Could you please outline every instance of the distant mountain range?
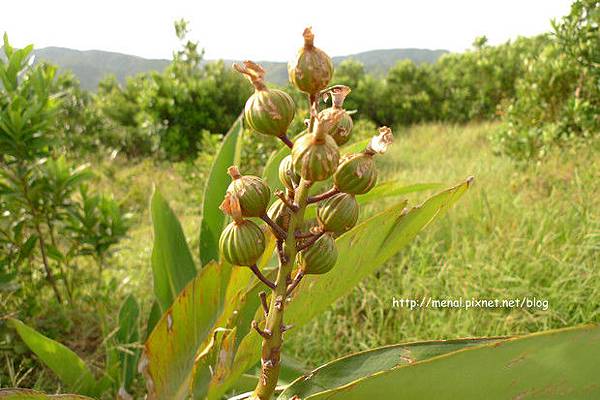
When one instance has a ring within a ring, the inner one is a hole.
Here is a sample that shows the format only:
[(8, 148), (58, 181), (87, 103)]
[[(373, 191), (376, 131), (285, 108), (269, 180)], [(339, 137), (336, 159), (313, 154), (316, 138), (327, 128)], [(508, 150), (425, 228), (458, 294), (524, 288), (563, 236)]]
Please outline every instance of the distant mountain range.
[[(95, 50), (83, 51), (58, 47), (46, 47), (34, 51), (36, 62), (43, 60), (59, 66), (60, 68), (71, 70), (80, 80), (83, 88), (95, 90), (100, 80), (109, 74), (114, 74), (120, 82), (124, 82), (126, 78), (143, 72), (163, 70), (171, 61), (163, 59), (148, 59), (131, 55), (105, 51)], [(381, 75), (385, 73), (400, 60), (410, 59), (416, 63), (435, 62), (439, 57), (448, 52), (444, 50), (412, 49), (403, 49), (374, 50), (350, 55), (333, 57), (334, 64), (338, 64), (344, 60), (350, 58), (355, 59), (363, 63), (367, 72), (372, 74)], [(268, 62), (260, 62), (267, 71), (267, 80), (282, 85), (287, 84), (287, 64), (283, 62)], [(231, 65), (235, 60), (223, 60), (227, 65)]]

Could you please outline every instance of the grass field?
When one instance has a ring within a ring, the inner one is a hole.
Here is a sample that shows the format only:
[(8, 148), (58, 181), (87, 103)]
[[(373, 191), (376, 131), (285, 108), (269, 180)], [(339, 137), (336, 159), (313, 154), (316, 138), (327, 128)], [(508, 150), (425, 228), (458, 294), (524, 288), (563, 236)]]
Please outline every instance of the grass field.
[[(395, 132), (397, 140), (389, 154), (380, 158), (380, 181), (398, 177), (407, 183), (426, 182), (443, 182), (450, 186), (471, 175), (475, 175), (475, 185), (443, 219), (430, 226), (415, 242), (311, 324), (288, 336), (287, 345), (289, 350), (312, 366), (349, 352), (402, 341), (478, 336), (519, 334), (588, 322), (600, 322), (600, 195), (598, 143), (552, 155), (543, 163), (519, 167), (509, 159), (493, 155), (488, 138), (496, 126), (492, 124), (473, 124), (465, 126), (427, 125)], [(126, 195), (128, 202), (136, 206), (136, 224), (112, 261), (116, 268), (112, 272), (124, 293), (133, 290), (142, 299), (151, 299), (151, 278), (149, 263), (152, 235), (146, 205), (153, 183), (157, 183), (179, 217), (193, 249), (197, 249), (201, 179), (182, 179), (188, 172), (171, 165), (156, 166), (149, 162), (126, 167), (114, 166), (106, 182), (117, 195)], [(536, 298), (549, 301), (549, 309), (420, 309), (392, 308), (394, 298), (469, 298), (493, 299)], [(418, 193), (408, 197), (411, 204), (418, 204), (432, 193)], [(394, 200), (388, 200), (362, 211), (367, 214), (381, 210)]]
[[(518, 167), (511, 160), (493, 155), (488, 137), (496, 125), (474, 124), (466, 126), (427, 125), (396, 133), (397, 141), (389, 154), (382, 158), (383, 179), (400, 178), (408, 183), (423, 182), (444, 182), (451, 186), (470, 175), (475, 175), (475, 185), (442, 220), (429, 227), (416, 241), (313, 323), (292, 335), (288, 343), (298, 357), (306, 360), (312, 366), (349, 352), (403, 341), (478, 336), (518, 334), (590, 322), (600, 322), (600, 163), (598, 143), (553, 155), (542, 164)], [(394, 298), (452, 298), (510, 299), (527, 297), (548, 300), (548, 309), (422, 309), (392, 308)], [(428, 196), (424, 192), (410, 196), (410, 204), (418, 204)]]

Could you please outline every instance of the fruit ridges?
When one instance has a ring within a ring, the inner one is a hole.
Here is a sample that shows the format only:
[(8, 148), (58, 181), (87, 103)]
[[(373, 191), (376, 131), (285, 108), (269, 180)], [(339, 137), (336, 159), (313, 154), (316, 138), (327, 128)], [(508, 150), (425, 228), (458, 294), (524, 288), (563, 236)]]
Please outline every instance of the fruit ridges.
[(292, 212), (288, 206), (280, 199), (277, 199), (269, 208), (267, 212), (268, 217), (280, 227), (286, 231), (288, 230), (289, 222), (292, 216)]
[(293, 169), (292, 156), (288, 154), (281, 162), (279, 166), (278, 175), (281, 182), (287, 189), (291, 190), (295, 190), (295, 188), (299, 183), (300, 177)]
[(251, 266), (259, 259), (265, 250), (266, 243), (264, 233), (258, 225), (249, 220), (240, 220), (233, 222), (226, 226), (220, 237), (219, 246), (221, 253), (226, 261), (233, 265), (244, 266)]
[(344, 233), (353, 227), (357, 223), (359, 211), (359, 206), (354, 196), (346, 193), (339, 193), (320, 203), (317, 212), (317, 219), (325, 231), (331, 232), (337, 235)]
[(335, 171), (339, 162), (339, 151), (334, 139), (327, 135), (322, 138), (318, 138), (316, 134), (311, 133), (303, 136), (295, 141), (292, 151), (293, 170), (303, 178), (309, 181), (320, 181), (329, 178)]
[(299, 50), (296, 59), (290, 62), (288, 66), (289, 80), (301, 91), (312, 95), (316, 95), (327, 86), (333, 74), (333, 64), (331, 58), (322, 50), (314, 46), (314, 36), (310, 28), (306, 28), (303, 34), (305, 42), (304, 46)]
[(267, 206), (270, 199), (270, 190), (267, 184), (260, 177), (249, 175), (242, 176), (236, 166), (231, 166), (228, 172), (233, 179), (226, 192), (235, 197), (239, 202), (242, 217), (259, 217), (265, 215)]
[(291, 97), (286, 93), (277, 89), (270, 89), (265, 85), (264, 80), (265, 70), (259, 65), (251, 61), (244, 61), (242, 65), (234, 64), (233, 67), (251, 81), (255, 89), (255, 93), (247, 100), (244, 110), (244, 115), (246, 122), (250, 128), (259, 133), (267, 135), (280, 137), (285, 135), (289, 126), (295, 115), (295, 105)]
[(287, 130), (295, 115), (295, 105), (291, 97), (283, 91), (276, 89), (265, 90), (257, 91), (247, 100), (244, 111), (245, 120), (250, 128), (259, 133), (271, 136), (282, 136), (286, 134)]
[(334, 175), (334, 185), (342, 192), (353, 194), (364, 194), (371, 190), (375, 185), (377, 181), (377, 170), (372, 155), (364, 153), (358, 153), (346, 156), (342, 159)]
[(309, 247), (301, 251), (297, 255), (297, 262), (299, 269), (303, 271), (306, 274), (323, 274), (331, 270), (336, 264), (338, 253), (333, 236), (329, 233), (324, 233)]

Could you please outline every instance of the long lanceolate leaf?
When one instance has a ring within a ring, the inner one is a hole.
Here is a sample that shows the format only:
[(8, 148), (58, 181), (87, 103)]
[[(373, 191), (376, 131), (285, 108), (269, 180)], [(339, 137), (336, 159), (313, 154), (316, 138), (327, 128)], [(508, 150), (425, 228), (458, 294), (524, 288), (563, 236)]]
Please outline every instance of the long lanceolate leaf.
[(186, 399), (188, 395), (192, 370), (196, 353), (199, 347), (212, 332), (214, 324), (222, 309), (222, 267), (218, 264), (213, 262), (205, 266), (196, 277), (183, 290), (175, 300), (169, 309), (165, 312), (146, 342), (139, 366), (140, 371), (145, 375), (149, 399), (171, 400)]
[(460, 400), (541, 399), (556, 399), (583, 400), (600, 398), (600, 388), (598, 374), (600, 367), (600, 326), (594, 325), (539, 333), (475, 347), (450, 353), (362, 378), (339, 387), (301, 398), (307, 400), (340, 400), (387, 399), (391, 400), (418, 399)]
[(303, 399), (313, 394), (340, 387), (359, 379), (367, 377), (380, 372), (432, 358), (441, 355), (482, 344), (499, 342), (507, 338), (476, 338), (474, 339), (462, 339), (454, 340), (417, 342), (387, 346), (350, 355), (333, 361), (318, 368), (299, 378), (293, 382), (279, 395), (278, 400), (291, 400), (295, 398)]
[(200, 247), (200, 259), (203, 266), (207, 264), (212, 260), (219, 261), (219, 256), (218, 243), (220, 235), (226, 223), (226, 216), (220, 211), (219, 206), (223, 199), (230, 181), (227, 171), (228, 167), (238, 163), (240, 158), (241, 150), (243, 126), (242, 121), (242, 116), (240, 116), (233, 125), (224, 138), (220, 148), (214, 159), (209, 176), (206, 183), (205, 188), (202, 207), (202, 214), (199, 245)]
[(167, 309), (179, 293), (196, 274), (196, 269), (181, 226), (177, 218), (168, 204), (156, 188), (151, 199), (151, 212), (154, 229), (154, 243), (151, 261), (153, 274), (155, 295), (163, 311)]
[[(286, 310), (286, 322), (298, 327), (307, 322), (330, 306), (334, 301), (347, 294), (364, 278), (372, 273), (401, 249), (413, 240), (417, 234), (432, 222), (438, 218), (466, 192), (473, 180), (469, 179), (464, 182), (432, 197), (421, 205), (408, 210), (404, 208), (406, 203), (402, 202), (376, 215), (360, 224), (336, 240), (339, 256), (336, 266), (327, 274), (316, 277), (308, 276), (295, 292), (296, 296)], [(237, 352), (230, 378), (224, 384), (224, 392), (227, 384), (231, 384), (259, 359), (261, 338), (255, 332), (251, 332), (244, 337)], [(261, 319), (258, 312), (256, 318)]]
[(56, 374), (64, 385), (71, 391), (85, 395), (95, 396), (98, 388), (97, 382), (83, 360), (71, 350), (59, 343), (45, 336), (18, 320), (10, 318), (9, 322), (32, 352), (36, 354), (38, 358)]

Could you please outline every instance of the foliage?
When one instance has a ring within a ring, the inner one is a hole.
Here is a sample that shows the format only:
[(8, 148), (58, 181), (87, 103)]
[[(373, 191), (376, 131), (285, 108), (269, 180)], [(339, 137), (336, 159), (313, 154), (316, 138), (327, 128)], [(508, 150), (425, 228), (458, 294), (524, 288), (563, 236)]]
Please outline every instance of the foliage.
[(573, 3), (570, 14), (554, 24), (554, 35), (551, 41), (537, 58), (530, 58), (525, 62), (526, 69), (522, 77), (517, 81), (515, 98), (507, 109), (505, 118), (496, 138), (499, 151), (518, 159), (537, 159), (546, 155), (552, 146), (588, 138), (597, 134), (600, 129), (600, 42), (600, 3), (596, 0), (581, 0)]
[[(43, 64), (32, 66), (30, 62), (31, 46), (17, 50), (11, 47), (5, 34), (4, 39), (5, 58), (0, 59), (0, 176), (0, 288), (2, 317), (11, 316), (34, 321), (41, 325), (50, 320), (56, 324), (49, 330), (67, 332), (72, 322), (65, 320), (67, 302), (71, 307), (90, 300), (84, 296), (91, 280), (95, 288), (104, 287), (102, 271), (115, 246), (126, 234), (128, 227), (128, 217), (112, 197), (95, 193), (88, 187), (94, 175), (87, 165), (74, 166), (62, 153), (67, 148), (86, 144), (86, 140), (70, 139), (79, 132), (75, 126), (81, 121), (75, 117), (72, 125), (64, 125), (65, 131), (60, 130), (59, 120), (65, 121), (64, 95), (56, 93), (56, 87), (66, 82), (56, 78), (54, 67)], [(3, 334), (0, 340), (2, 346), (14, 342), (14, 335), (1, 327)], [(17, 347), (10, 351), (16, 365), (26, 360)], [(50, 287), (56, 303), (47, 295)], [(75, 108), (81, 110), (84, 106), (76, 104)], [(95, 264), (98, 269), (98, 274), (92, 268)], [(40, 311), (45, 318), (38, 318)], [(78, 115), (71, 113), (68, 118)]]
[(183, 46), (182, 50), (175, 52), (172, 63), (162, 72), (144, 73), (128, 79), (124, 86), (119, 85), (115, 78), (104, 80), (99, 86), (97, 105), (108, 120), (109, 128), (119, 131), (119, 143), (117, 147), (130, 156), (138, 157), (157, 153), (171, 160), (194, 159), (203, 148), (203, 142), (209, 134), (224, 134), (237, 116), (237, 114), (249, 92), (247, 85), (232, 71), (221, 62), (203, 64), (202, 60), (203, 52), (199, 50), (197, 43), (186, 40), (187, 26), (183, 20), (176, 23), (176, 33)]
[(524, 60), (529, 57), (536, 57), (547, 40), (544, 35), (531, 38), (519, 38), (514, 41), (497, 46), (489, 46), (485, 37), (476, 38), (473, 50), (462, 53), (443, 54), (434, 64), (417, 64), (411, 60), (402, 61), (389, 70), (385, 79), (380, 80), (373, 76), (365, 74), (364, 66), (353, 59), (342, 61), (333, 80), (337, 83), (350, 83), (353, 91), (347, 100), (348, 109), (358, 109), (359, 117), (371, 120), (379, 124), (394, 125), (407, 125), (427, 121), (465, 122), (474, 119), (493, 119), (497, 117), (499, 109), (515, 95), (515, 82), (525, 69)]

